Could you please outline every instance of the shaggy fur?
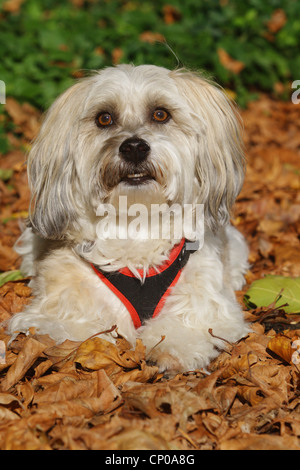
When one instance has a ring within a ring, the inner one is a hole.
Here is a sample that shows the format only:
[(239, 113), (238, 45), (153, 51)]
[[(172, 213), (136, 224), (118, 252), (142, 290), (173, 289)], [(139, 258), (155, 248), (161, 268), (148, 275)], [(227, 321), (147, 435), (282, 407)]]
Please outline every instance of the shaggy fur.
[[(230, 211), (243, 182), (244, 160), (240, 140), (240, 128), (235, 111), (222, 91), (208, 80), (185, 70), (170, 71), (161, 67), (122, 65), (102, 70), (77, 83), (56, 100), (48, 112), (28, 158), (28, 171), (32, 197), (29, 224), (17, 244), (17, 251), (23, 255), (22, 271), (34, 277), (31, 283), (35, 298), (25, 311), (12, 317), (8, 332), (27, 331), (31, 326), (60, 342), (66, 339), (83, 340), (116, 324), (119, 332), (134, 344), (136, 337), (141, 338), (161, 370), (186, 370), (204, 367), (217, 355), (224, 342), (210, 335), (209, 331), (229, 341), (236, 341), (249, 331), (233, 291), (241, 288), (247, 267), (248, 250), (243, 238), (230, 224)], [(203, 246), (192, 255), (158, 316), (136, 330), (125, 306), (95, 274), (89, 263), (94, 263), (104, 270), (114, 271), (127, 266), (138, 277), (137, 268), (143, 268), (145, 275), (150, 267), (161, 266), (178, 239), (107, 239), (99, 237), (97, 209), (100, 203), (112, 203), (116, 208), (119, 195), (127, 196), (129, 203), (157, 204), (204, 204), (205, 234)], [(131, 138), (144, 140), (149, 148), (148, 156), (134, 163), (125, 159), (120, 149), (123, 142)], [(127, 176), (134, 173), (150, 176), (142, 184), (128, 184)], [(96, 120), (102, 112), (112, 117), (112, 125), (100, 126)], [(166, 110), (169, 118), (163, 122), (153, 119), (156, 109)], [(164, 334), (165, 340), (152, 350)], [(105, 335), (106, 339), (113, 341), (112, 335)]]

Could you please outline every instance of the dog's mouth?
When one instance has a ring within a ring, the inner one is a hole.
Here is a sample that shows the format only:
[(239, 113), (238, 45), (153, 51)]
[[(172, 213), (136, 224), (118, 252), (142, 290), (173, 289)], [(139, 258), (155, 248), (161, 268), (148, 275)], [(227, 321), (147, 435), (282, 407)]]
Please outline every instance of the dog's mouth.
[(119, 183), (123, 183), (127, 185), (133, 186), (142, 185), (146, 184), (152, 181), (157, 181), (155, 167), (149, 162), (144, 162), (144, 164), (136, 165), (129, 164), (121, 165), (119, 169)]
[(102, 180), (105, 187), (109, 190), (121, 184), (121, 185), (135, 187), (140, 187), (145, 186), (154, 182), (162, 184), (163, 179), (163, 175), (161, 169), (157, 168), (152, 164), (148, 162), (140, 165), (126, 164), (122, 163), (117, 165), (110, 165), (104, 166), (101, 172), (102, 174)]
[(154, 176), (151, 174), (147, 172), (143, 172), (137, 173), (130, 173), (123, 176), (122, 176), (120, 181), (123, 182), (128, 185), (138, 185), (147, 183), (151, 181), (155, 180)]

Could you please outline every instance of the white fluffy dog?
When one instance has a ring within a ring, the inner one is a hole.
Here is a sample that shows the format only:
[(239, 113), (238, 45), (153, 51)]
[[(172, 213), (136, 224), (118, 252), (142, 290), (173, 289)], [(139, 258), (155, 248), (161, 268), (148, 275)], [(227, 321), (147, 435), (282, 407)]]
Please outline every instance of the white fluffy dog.
[[(117, 324), (117, 331), (133, 344), (140, 337), (149, 351), (149, 358), (157, 363), (161, 370), (184, 371), (206, 366), (224, 345), (223, 339), (235, 342), (249, 331), (233, 291), (241, 288), (247, 267), (248, 250), (243, 238), (229, 223), (231, 208), (241, 188), (244, 175), (244, 162), (236, 113), (224, 93), (207, 79), (186, 70), (171, 70), (151, 65), (121, 65), (102, 70), (77, 83), (60, 96), (49, 110), (28, 158), (28, 172), (32, 198), (28, 226), (18, 242), (18, 250), (23, 256), (22, 271), (34, 278), (31, 282), (35, 298), (25, 311), (13, 317), (9, 325), (9, 333), (26, 332), (33, 326), (40, 334), (48, 334), (58, 342), (68, 339), (82, 341)], [(154, 204), (204, 205), (205, 241), (197, 251), (187, 253), (184, 227), (182, 240), (172, 235), (167, 238), (102, 236), (97, 227), (104, 216), (97, 212), (100, 203), (108, 203), (116, 208), (116, 225), (121, 224), (121, 215), (118, 211), (120, 196), (126, 196), (130, 204), (143, 204), (148, 208)], [(108, 333), (103, 336), (110, 341), (114, 341), (113, 335)]]

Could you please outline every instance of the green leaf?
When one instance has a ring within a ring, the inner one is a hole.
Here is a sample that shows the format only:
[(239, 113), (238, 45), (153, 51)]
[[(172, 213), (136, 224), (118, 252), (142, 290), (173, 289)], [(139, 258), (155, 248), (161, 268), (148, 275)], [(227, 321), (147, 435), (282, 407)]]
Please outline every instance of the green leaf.
[(248, 308), (265, 307), (269, 306), (278, 297), (276, 304), (277, 308), (286, 303), (289, 305), (284, 307), (283, 306), (284, 311), (289, 314), (296, 313), (300, 313), (300, 277), (296, 278), (280, 276), (269, 275), (260, 280), (254, 281), (244, 297), (244, 302)]
[(14, 271), (9, 271), (1, 273), (0, 276), (0, 287), (6, 283), (10, 281), (14, 281), (23, 279), (24, 277), (21, 272), (22, 271), (16, 270), (12, 270)]
[(0, 167), (0, 179), (4, 181), (7, 181), (12, 177), (13, 173), (13, 169), (1, 169)]

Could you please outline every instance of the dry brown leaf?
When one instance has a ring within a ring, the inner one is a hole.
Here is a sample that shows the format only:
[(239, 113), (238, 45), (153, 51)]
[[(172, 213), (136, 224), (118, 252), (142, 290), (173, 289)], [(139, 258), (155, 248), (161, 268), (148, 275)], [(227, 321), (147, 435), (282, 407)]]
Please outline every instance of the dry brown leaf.
[(260, 403), (264, 398), (260, 388), (256, 386), (248, 385), (242, 385), (238, 387), (238, 395), (252, 406), (254, 406)]
[(227, 379), (238, 374), (245, 375), (249, 370), (252, 365), (257, 363), (258, 359), (257, 355), (253, 354), (249, 353), (251, 354), (245, 354), (240, 357), (236, 357), (229, 361), (227, 366), (220, 375), (220, 378), (225, 379)]
[(18, 255), (13, 249), (13, 248), (6, 245), (2, 245), (1, 240), (0, 243), (0, 271), (7, 271), (14, 270), (16, 266), (17, 258), (18, 260)]
[(26, 382), (21, 382), (16, 385), (17, 396), (21, 399), (22, 406), (23, 406), (25, 410), (29, 405), (31, 405), (35, 394), (35, 390), (33, 384), (28, 381), (24, 381)]
[(218, 406), (218, 408), (221, 412), (226, 414), (232, 405), (235, 399), (238, 390), (240, 392), (240, 388), (233, 386), (228, 386), (227, 384), (218, 387), (214, 390), (214, 394), (213, 395), (216, 402)]
[(78, 348), (74, 361), (83, 367), (92, 370), (105, 369), (108, 375), (114, 383), (120, 385), (128, 381), (146, 382), (153, 378), (157, 375), (158, 369), (156, 366), (147, 366), (145, 359), (145, 355), (146, 349), (141, 340), (137, 339), (135, 349), (130, 349), (131, 345), (125, 339), (118, 337), (116, 345), (96, 336), (84, 342)]
[(153, 44), (156, 42), (165, 42), (165, 39), (163, 35), (157, 32), (146, 31), (142, 33), (141, 33), (139, 37), (139, 38), (142, 42), (146, 42), (152, 44)]
[(141, 362), (140, 367), (129, 371), (125, 371), (121, 367), (118, 372), (113, 372), (111, 375), (108, 373), (109, 376), (116, 385), (119, 386), (123, 384), (131, 381), (139, 383), (146, 383), (157, 377), (158, 370), (158, 366), (148, 366), (145, 362)]
[(259, 231), (263, 232), (268, 235), (272, 235), (277, 232), (279, 232), (282, 230), (283, 226), (283, 222), (278, 220), (264, 219), (262, 220), (261, 220), (257, 228)]
[(21, 297), (25, 297), (26, 298), (31, 296), (32, 292), (31, 288), (26, 285), (23, 283), (16, 283), (14, 287), (14, 291), (17, 295)]
[(34, 378), (38, 378), (43, 375), (53, 366), (53, 362), (49, 359), (47, 360), (42, 362), (35, 367), (34, 372), (35, 370), (34, 377)]
[(166, 6), (165, 4), (163, 8), (164, 22), (167, 24), (172, 24), (180, 20), (181, 18), (181, 13), (179, 10), (179, 9), (172, 5), (168, 4)]
[(270, 20), (267, 23), (268, 30), (272, 33), (276, 33), (282, 29), (286, 23), (287, 22), (287, 18), (285, 13), (283, 9), (278, 9), (273, 12), (273, 13)]
[[(45, 405), (60, 402), (59, 409), (64, 408), (64, 402), (69, 402), (82, 404), (79, 399), (89, 403), (89, 399), (97, 398), (97, 401), (90, 401), (94, 406), (98, 406), (98, 412), (108, 412), (120, 405), (122, 401), (120, 393), (107, 376), (104, 370), (100, 370), (89, 379), (78, 380), (74, 377), (66, 377), (48, 386), (40, 393), (35, 395), (33, 403), (39, 405), (39, 411), (43, 410)], [(38, 381), (39, 384), (43, 383), (42, 381)]]
[(122, 49), (120, 48), (115, 48), (112, 52), (112, 63), (115, 65), (119, 64), (123, 55), (124, 54)]
[(300, 448), (298, 440), (295, 436), (283, 436), (261, 435), (257, 435), (249, 434), (242, 437), (222, 442), (220, 446), (220, 450), (299, 450)]
[(23, 408), (23, 406), (19, 400), (13, 394), (5, 393), (0, 393), (0, 405), (6, 405), (10, 404), (14, 402), (17, 402), (20, 408)]
[[(78, 346), (82, 343), (78, 342), (72, 341), (66, 340), (62, 343), (58, 345), (55, 344), (55, 341), (48, 337), (49, 343), (48, 341), (48, 346), (45, 350), (44, 353), (50, 361), (58, 367), (63, 367), (68, 360), (72, 360), (76, 354)], [(45, 343), (46, 338), (35, 335), (37, 339), (41, 338), (41, 342)]]
[[(141, 359), (139, 351), (136, 358), (135, 355), (135, 351), (128, 350), (132, 346), (128, 343), (128, 349), (120, 350), (117, 346), (110, 342), (99, 337), (95, 337), (83, 342), (78, 348), (74, 361), (79, 363), (84, 367), (93, 370), (97, 370), (109, 366), (113, 363), (126, 368), (135, 368), (139, 363)], [(145, 355), (145, 349), (143, 345), (143, 351)], [(137, 344), (140, 343), (140, 340), (137, 340)]]
[(268, 364), (265, 363), (261, 364), (257, 364), (252, 367), (250, 373), (246, 376), (251, 383), (260, 388), (261, 392), (266, 398), (270, 398), (270, 401), (273, 407), (286, 403), (288, 399), (288, 385), (290, 378), (290, 369), (281, 368), (276, 364)]
[(2, 425), (6, 422), (20, 419), (20, 416), (14, 412), (5, 407), (1, 406), (0, 407), (0, 421)]
[(170, 445), (159, 435), (159, 431), (148, 432), (133, 428), (132, 429), (128, 429), (114, 436), (105, 443), (104, 444), (104, 450), (152, 450), (170, 450)]
[(201, 394), (188, 390), (180, 383), (173, 382), (168, 384), (138, 384), (128, 387), (123, 392), (124, 399), (128, 407), (139, 411), (152, 419), (164, 414), (170, 415), (174, 421), (174, 426), (176, 422), (185, 432), (189, 417), (203, 409), (217, 408), (215, 401), (208, 403), (207, 398), (201, 396)]
[(39, 130), (40, 126), (40, 121), (39, 123), (40, 116), (40, 112), (38, 111), (28, 103), (20, 104), (12, 97), (8, 97), (6, 100), (6, 110), (11, 117), (14, 123), (19, 126), (21, 130), (25, 136), (30, 141), (35, 138)]
[(75, 398), (85, 397), (89, 398), (97, 395), (97, 380), (83, 380), (79, 381), (72, 377), (65, 377), (60, 380), (50, 385), (43, 390), (39, 393), (35, 395), (33, 403), (39, 405), (43, 403), (51, 403), (71, 400)]
[[(157, 421), (153, 421), (153, 426), (147, 424), (142, 420), (138, 420), (134, 419), (130, 420), (121, 419), (117, 416), (114, 416), (104, 429), (103, 426), (97, 426), (91, 429), (83, 429), (82, 427), (66, 426), (56, 426), (51, 432), (52, 441), (56, 439), (64, 442), (64, 446), (74, 450), (88, 449), (95, 450), (168, 450), (172, 448), (169, 444), (170, 434), (163, 424), (159, 426)], [(163, 428), (163, 433), (159, 430)]]
[(42, 354), (46, 347), (46, 345), (38, 341), (33, 338), (29, 337), (25, 343), (24, 348), (20, 352), (16, 360), (13, 364), (9, 369), (6, 375), (0, 383), (0, 390), (4, 391), (8, 390), (20, 380), (34, 363), (37, 358)]
[(5, 358), (5, 362), (1, 363), (0, 366), (0, 373), (4, 370), (5, 370), (11, 366), (15, 361), (17, 357), (12, 351), (6, 351)]
[(35, 426), (44, 420), (52, 418), (52, 420), (63, 419), (70, 417), (76, 417), (80, 416), (82, 418), (88, 419), (99, 413), (103, 413), (108, 412), (120, 405), (121, 401), (119, 398), (119, 392), (116, 391), (116, 394), (112, 396), (108, 406), (107, 396), (101, 394), (99, 397), (77, 398), (71, 400), (52, 403), (47, 402), (39, 405), (35, 413), (31, 415), (29, 422), (30, 426)]
[(280, 334), (269, 340), (267, 347), (269, 350), (273, 352), (278, 356), (288, 363), (292, 364), (292, 363), (296, 364), (300, 364), (300, 338), (297, 336), (290, 338)]
[(209, 432), (211, 434), (216, 437), (221, 436), (227, 431), (228, 427), (228, 425), (222, 417), (212, 413), (208, 413), (202, 416), (202, 422), (204, 426)]
[[(93, 370), (97, 370), (109, 366), (113, 363), (123, 366), (124, 364), (119, 351), (114, 344), (106, 340), (96, 337), (83, 342), (78, 349), (74, 360), (78, 363), (83, 367)], [(128, 358), (128, 367), (132, 367), (136, 366), (136, 363), (132, 363)]]
[(47, 438), (40, 430), (27, 427), (27, 423), (25, 419), (25, 421), (18, 421), (16, 424), (15, 420), (7, 429), (2, 435), (0, 427), (0, 443), (1, 449), (6, 450), (51, 450), (51, 448), (47, 442)]
[(220, 48), (218, 48), (217, 52), (221, 64), (228, 70), (234, 73), (234, 74), (238, 74), (245, 68), (245, 64), (243, 62), (233, 59), (224, 49)]
[(4, 11), (12, 13), (15, 13), (19, 11), (22, 4), (26, 0), (8, 0), (3, 3), (2, 8)]

